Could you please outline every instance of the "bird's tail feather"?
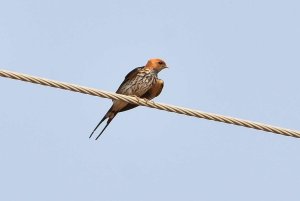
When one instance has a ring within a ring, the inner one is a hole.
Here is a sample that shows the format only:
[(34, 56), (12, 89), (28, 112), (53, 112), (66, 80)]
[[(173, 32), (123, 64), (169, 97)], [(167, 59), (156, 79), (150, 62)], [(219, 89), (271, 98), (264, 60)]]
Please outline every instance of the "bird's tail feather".
[(112, 106), (101, 120), (97, 125), (90, 135), (89, 138), (91, 138), (95, 131), (96, 131), (100, 124), (108, 118), (107, 122), (105, 126), (101, 132), (96, 138), (96, 140), (97, 140), (107, 127), (115, 116), (116, 116), (118, 112), (113, 111), (113, 106)]
[(101, 135), (110, 123), (113, 119), (114, 117), (114, 116), (111, 118), (109, 118), (105, 126), (98, 136), (97, 136), (95, 140), (97, 140)]
[(97, 125), (90, 135), (89, 138), (91, 138), (94, 133), (102, 122), (107, 118), (108, 118), (106, 114)]

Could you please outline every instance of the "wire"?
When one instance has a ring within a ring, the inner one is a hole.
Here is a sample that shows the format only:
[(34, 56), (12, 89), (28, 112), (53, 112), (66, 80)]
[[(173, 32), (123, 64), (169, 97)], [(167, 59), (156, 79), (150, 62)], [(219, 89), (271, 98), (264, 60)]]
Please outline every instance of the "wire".
[(47, 79), (24, 74), (5, 70), (0, 70), (0, 76), (13, 79), (29, 82), (62, 89), (100, 97), (115, 100), (121, 100), (130, 103), (166, 111), (204, 119), (216, 121), (255, 129), (264, 131), (293, 137), (300, 138), (300, 131), (292, 130), (273, 126), (251, 121), (210, 113), (200, 111), (167, 104), (158, 103), (151, 101), (142, 99), (135, 97), (123, 95), (87, 87)]

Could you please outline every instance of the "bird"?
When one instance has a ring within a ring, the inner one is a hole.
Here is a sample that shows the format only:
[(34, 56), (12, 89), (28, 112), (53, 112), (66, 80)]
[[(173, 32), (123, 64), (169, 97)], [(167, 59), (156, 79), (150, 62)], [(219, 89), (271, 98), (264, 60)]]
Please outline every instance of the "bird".
[[(167, 63), (161, 59), (157, 58), (152, 58), (154, 59), (149, 59), (145, 66), (135, 68), (126, 75), (124, 80), (119, 87), (115, 93), (120, 94), (127, 95), (142, 98), (146, 100), (150, 100), (160, 95), (161, 92), (164, 86), (164, 81), (158, 78), (158, 73), (162, 70), (169, 67), (165, 64)], [(89, 138), (91, 138), (101, 123), (108, 119), (105, 126), (98, 136), (94, 139), (97, 140), (107, 127), (116, 116), (120, 112), (126, 111), (134, 108), (139, 105), (129, 103), (119, 100), (113, 100), (113, 103), (111, 107), (100, 121), (92, 132)]]

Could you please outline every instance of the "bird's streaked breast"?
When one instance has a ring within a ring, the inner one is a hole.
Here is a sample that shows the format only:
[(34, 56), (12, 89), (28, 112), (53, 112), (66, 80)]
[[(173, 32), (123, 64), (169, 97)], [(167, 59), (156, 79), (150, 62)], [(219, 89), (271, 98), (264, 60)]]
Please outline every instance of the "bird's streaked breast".
[(134, 95), (139, 97), (143, 95), (145, 93), (156, 83), (157, 77), (156, 73), (153, 73), (151, 70), (147, 69), (143, 69), (132, 79), (127, 81), (121, 88), (120, 91), (121, 94), (128, 95)]

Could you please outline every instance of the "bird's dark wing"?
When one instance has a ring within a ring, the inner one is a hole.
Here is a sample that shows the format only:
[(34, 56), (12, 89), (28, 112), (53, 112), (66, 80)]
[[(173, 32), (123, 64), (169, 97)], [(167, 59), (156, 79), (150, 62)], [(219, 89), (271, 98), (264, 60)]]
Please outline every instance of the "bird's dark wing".
[[(142, 96), (141, 97), (141, 98), (145, 98), (149, 100), (150, 100), (158, 96), (161, 92), (164, 86), (164, 84), (163, 80), (158, 79), (156, 83)], [(118, 112), (121, 112), (132, 109), (138, 106), (139, 105), (133, 104), (129, 104), (127, 105)]]
[(129, 80), (133, 79), (143, 67), (138, 67), (136, 68), (131, 71), (126, 75), (124, 80), (121, 84), (116, 92), (116, 93), (120, 93), (120, 90), (123, 85)]

